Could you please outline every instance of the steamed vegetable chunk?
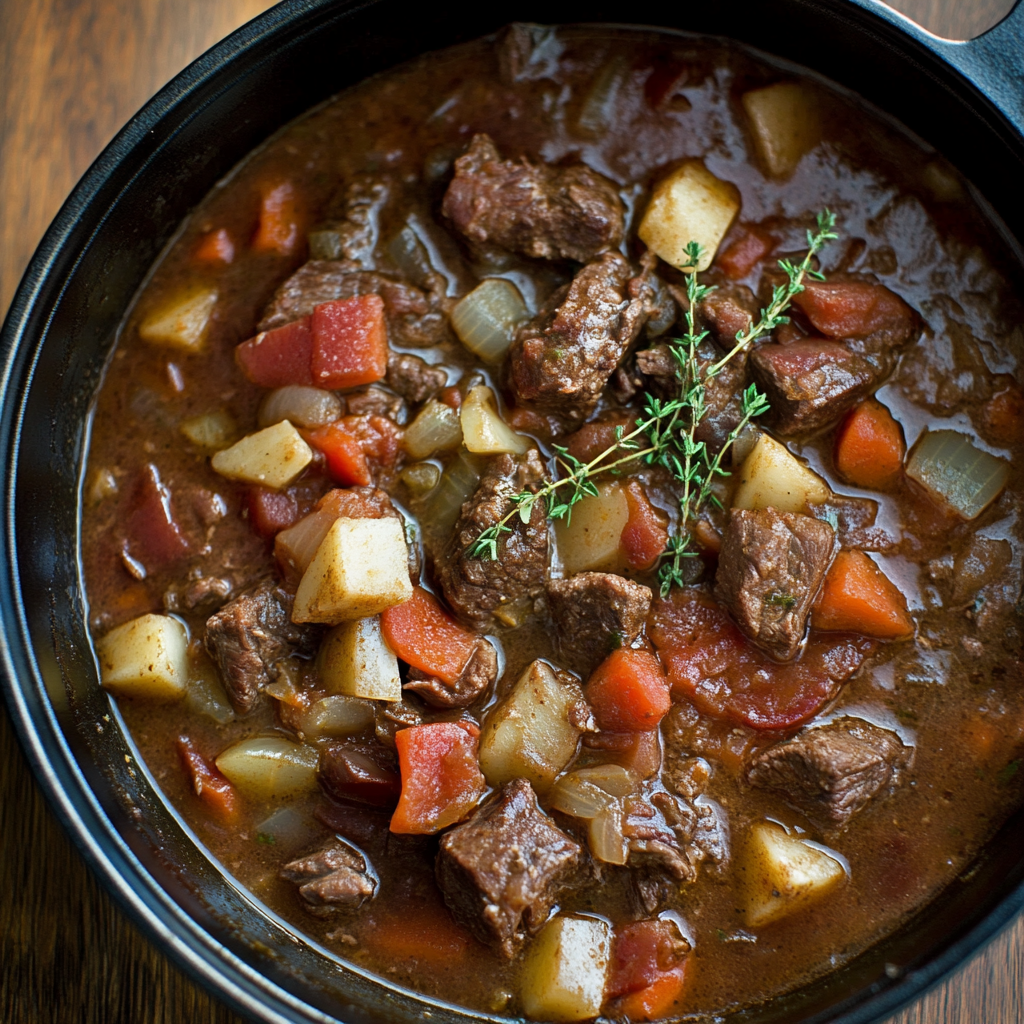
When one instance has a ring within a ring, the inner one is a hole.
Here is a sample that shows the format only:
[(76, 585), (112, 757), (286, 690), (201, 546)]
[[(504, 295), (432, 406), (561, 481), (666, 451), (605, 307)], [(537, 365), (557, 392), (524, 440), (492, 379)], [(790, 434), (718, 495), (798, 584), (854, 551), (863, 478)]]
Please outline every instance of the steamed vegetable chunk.
[(281, 799), (315, 789), (318, 754), (315, 747), (297, 743), (280, 736), (264, 736), (244, 740), (230, 747), (216, 758), (217, 769), (245, 795), (253, 799)]
[(334, 693), (357, 697), (388, 701), (401, 700), (401, 683), (397, 658), (383, 637), (378, 617), (368, 617), (338, 625), (331, 630), (322, 642), (318, 657), (318, 666), (321, 680), (327, 689)]
[(928, 430), (921, 437), (911, 453), (907, 466), (907, 475), (924, 488), (934, 500), (968, 520), (978, 517), (1001, 494), (1009, 476), (1009, 464), (1004, 460), (990, 454), (977, 447), (963, 434), (950, 430)]
[(769, 175), (780, 178), (786, 177), (793, 173), (803, 156), (816, 145), (820, 137), (820, 122), (815, 98), (806, 85), (794, 82), (781, 82), (745, 93), (741, 100), (747, 114), (757, 153)]
[(225, 477), (277, 489), (287, 486), (302, 472), (314, 456), (309, 446), (288, 420), (279, 423), (247, 436), (229, 448), (218, 452), (211, 461), (212, 468)]
[(464, 345), (487, 363), (496, 364), (501, 362), (510, 347), (517, 325), (529, 317), (529, 312), (517, 288), (509, 281), (499, 278), (487, 278), (456, 305), (452, 312), (452, 326)]
[(598, 495), (584, 500), (572, 508), (571, 518), (559, 520), (554, 528), (565, 576), (571, 576), (584, 571), (615, 571), (625, 567), (628, 556), (622, 545), (622, 537), (630, 518), (629, 502), (624, 486), (616, 481), (597, 485)]
[(808, 506), (827, 502), (832, 493), (825, 481), (789, 452), (786, 447), (766, 434), (762, 434), (736, 474), (738, 484), (732, 503), (734, 508), (755, 510), (773, 507), (781, 512), (807, 512)]
[(169, 700), (175, 700), (185, 696), (188, 684), (189, 669), (185, 628), (178, 620), (165, 615), (147, 614), (111, 630), (96, 645), (102, 684), (105, 688), (121, 696)]
[(218, 300), (218, 291), (214, 288), (200, 288), (183, 293), (153, 310), (139, 326), (139, 335), (143, 340), (157, 345), (180, 349), (186, 352), (198, 352), (204, 342), (212, 315)]
[(296, 595), (292, 618), (296, 622), (318, 622), (332, 625), (377, 614), (410, 598), (413, 590), (409, 577), (408, 554), (402, 521), (395, 519), (350, 519), (342, 516), (334, 521), (301, 579)]

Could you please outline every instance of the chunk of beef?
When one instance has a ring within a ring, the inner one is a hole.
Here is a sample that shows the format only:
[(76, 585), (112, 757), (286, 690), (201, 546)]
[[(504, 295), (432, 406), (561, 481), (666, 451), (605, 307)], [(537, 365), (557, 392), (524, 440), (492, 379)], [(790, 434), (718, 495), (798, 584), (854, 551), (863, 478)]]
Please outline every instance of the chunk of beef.
[(746, 510), (733, 508), (724, 533), (716, 576), (715, 595), (732, 614), (742, 632), (767, 653), (780, 660), (788, 660), (794, 656), (803, 640), (812, 603), (834, 556), (836, 545), (835, 531), (830, 524), (799, 513), (781, 513), (774, 509)]
[(772, 343), (759, 346), (751, 353), (749, 361), (753, 375), (771, 404), (770, 422), (780, 435), (788, 436), (825, 427), (835, 422), (854, 404), (873, 390), (881, 379), (878, 370), (843, 344), (823, 339), (807, 338), (783, 345)]
[(450, 684), (439, 678), (431, 676), (414, 667), (410, 667), (409, 680), (403, 688), (416, 693), (429, 704), (443, 708), (466, 707), (482, 696), (495, 683), (498, 673), (498, 660), (495, 648), (487, 640), (480, 639), (457, 679)]
[(422, 724), (424, 719), (421, 709), (410, 701), (403, 700), (398, 702), (377, 702), (374, 711), (376, 739), (388, 748), (395, 748), (395, 735), (402, 729)]
[(498, 948), (508, 958), (512, 957), (528, 935), (536, 934), (546, 921), (560, 891), (571, 878), (580, 861), (581, 847), (563, 832), (539, 809), (533, 789), (526, 780), (518, 779), (505, 784), (497, 798), (475, 812), (469, 820), (446, 833), (441, 840), (436, 869), (437, 882), (451, 911), (481, 940)]
[(637, 335), (648, 312), (647, 291), (641, 276), (633, 276), (629, 263), (617, 253), (607, 253), (581, 269), (567, 290), (559, 289), (535, 318), (520, 327), (510, 349), (507, 382), (517, 404), (553, 412), (570, 421), (584, 419), (597, 403), (600, 393)]
[(566, 579), (549, 581), (547, 588), (548, 602), (555, 628), (556, 641), (560, 655), (567, 665), (585, 679), (612, 650), (631, 644), (639, 635), (650, 609), (653, 592), (647, 587), (611, 573), (583, 572)]
[(495, 456), (488, 460), (475, 493), (464, 505), (447, 545), (436, 562), (435, 569), (447, 603), (464, 623), (481, 630), (495, 627), (495, 613), (505, 605), (518, 606), (531, 603), (543, 593), (548, 561), (548, 537), (546, 508), (542, 500), (535, 503), (528, 524), (516, 516), (510, 522), (511, 532), (503, 534), (498, 543), (498, 558), (492, 559), (471, 557), (468, 551), (483, 531), (494, 525), (513, 509), (511, 496), (525, 490), (536, 491), (548, 478), (536, 448), (518, 459), (508, 454)]
[(421, 403), (432, 397), (447, 383), (447, 373), (444, 368), (430, 365), (420, 358), (412, 354), (391, 352), (388, 359), (386, 382), (390, 388), (412, 405)]
[(230, 580), (214, 576), (201, 576), (188, 580), (185, 584), (174, 583), (164, 593), (163, 602), (165, 610), (172, 612), (190, 611), (210, 614), (226, 602), (231, 595), (233, 587)]
[(337, 910), (356, 908), (376, 893), (377, 884), (363, 856), (341, 841), (333, 840), (318, 851), (284, 865), (280, 872), (282, 878), (299, 884), (299, 893), (311, 912), (318, 916), (325, 916)]
[(397, 803), (401, 789), (401, 781), (394, 752), (381, 744), (342, 742), (331, 742), (321, 749), (317, 773), (318, 783), (327, 794), (339, 800), (348, 800), (373, 806), (390, 807)]
[(265, 579), (229, 602), (207, 620), (204, 642), (207, 651), (219, 669), (225, 688), (236, 711), (244, 714), (253, 708), (260, 693), (272, 680), (271, 672), (278, 661), (298, 651), (307, 655), (312, 654), (314, 633), (308, 628), (292, 623), (291, 615), (294, 593), (271, 579)]
[(820, 727), (807, 729), (792, 739), (774, 745), (756, 755), (746, 775), (752, 785), (776, 791), (788, 801), (805, 812), (811, 821), (825, 828), (842, 826), (880, 792), (895, 785), (901, 769), (909, 765), (914, 750), (905, 746), (895, 733), (859, 719), (843, 718)]
[(316, 260), (351, 261), (362, 269), (371, 270), (375, 267), (374, 254), (378, 240), (380, 216), (392, 193), (391, 182), (363, 175), (356, 178), (346, 188), (338, 218), (330, 220), (311, 231), (309, 237), (310, 253)]
[(312, 260), (302, 266), (278, 288), (258, 327), (259, 331), (270, 330), (311, 314), (315, 306), (326, 302), (371, 294), (378, 294), (383, 301), (389, 339), (392, 343), (414, 347), (434, 345), (447, 337), (448, 329), (441, 295), (433, 292), (429, 294), (392, 276), (373, 271), (361, 270), (355, 262)]
[(400, 397), (376, 385), (370, 385), (345, 396), (346, 410), (349, 415), (368, 416), (372, 415), (385, 417), (398, 425), (404, 425), (408, 418), (408, 411), (405, 401)]
[(564, 167), (535, 164), (524, 158), (520, 161), (502, 160), (494, 142), (486, 134), (475, 135), (466, 153), (455, 161), (455, 174), (443, 199), (442, 212), (467, 239), (479, 245), (495, 246), (535, 258), (573, 260), (583, 263), (620, 243), (624, 232), (624, 209), (614, 183), (582, 164)]

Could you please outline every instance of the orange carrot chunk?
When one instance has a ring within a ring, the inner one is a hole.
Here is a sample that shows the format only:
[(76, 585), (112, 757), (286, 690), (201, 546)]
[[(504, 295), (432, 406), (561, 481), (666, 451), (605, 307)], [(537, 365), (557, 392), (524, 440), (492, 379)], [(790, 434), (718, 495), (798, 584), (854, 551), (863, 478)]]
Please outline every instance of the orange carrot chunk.
[(178, 738), (176, 744), (182, 764), (189, 778), (190, 785), (195, 793), (222, 822), (229, 823), (236, 821), (240, 810), (240, 802), (237, 792), (225, 776), (200, 754), (189, 737), (183, 735)]
[(335, 422), (314, 430), (302, 432), (304, 437), (309, 444), (324, 455), (329, 474), (336, 483), (344, 487), (353, 486), (364, 486), (372, 483), (372, 478), (364, 451), (358, 439), (349, 432), (341, 422)]
[(388, 345), (382, 298), (377, 295), (365, 295), (349, 299), (336, 300), (316, 306), (311, 317), (312, 337), (312, 353), (311, 368), (315, 386), (330, 390), (349, 388), (382, 380), (387, 370)]
[(914, 624), (909, 614), (905, 597), (864, 552), (855, 549), (838, 553), (813, 606), (812, 625), (816, 630), (854, 632), (884, 640), (901, 639), (914, 635)]
[(401, 795), (390, 824), (391, 832), (406, 834), (432, 834), (459, 821), (473, 809), (485, 790), (486, 784), (478, 763), (479, 728), (468, 722), (434, 722), (401, 730), (395, 735), (402, 785)]
[(612, 956), (606, 990), (606, 1013), (617, 1018), (626, 1017), (636, 1021), (653, 1021), (669, 1015), (677, 1003), (685, 982), (687, 944), (681, 942), (677, 926), (671, 920), (647, 920), (616, 927), (612, 946)]
[(253, 239), (252, 248), (259, 252), (275, 252), (281, 255), (290, 255), (296, 248), (299, 238), (299, 228), (294, 187), (289, 180), (266, 185), (262, 191), (259, 221), (256, 233)]
[(592, 708), (599, 728), (613, 732), (636, 732), (654, 730), (671, 706), (669, 681), (656, 656), (647, 651), (626, 648), (615, 651), (605, 659), (591, 675), (586, 688), (586, 697)]
[(834, 454), (836, 469), (845, 480), (857, 486), (875, 489), (883, 489), (891, 485), (898, 477), (902, 470), (906, 447), (901, 428), (887, 408), (875, 399), (867, 399), (849, 413), (838, 430)]
[(219, 262), (229, 264), (234, 260), (235, 248), (232, 238), (225, 228), (221, 228), (209, 232), (202, 237), (195, 253), (195, 257), (198, 261), (212, 263)]
[(625, 487), (628, 516), (620, 537), (620, 543), (628, 563), (632, 568), (644, 570), (652, 568), (665, 550), (668, 538), (667, 516), (651, 503), (639, 482), (632, 480)]
[(450, 685), (457, 681), (479, 642), (476, 635), (464, 629), (444, 610), (432, 594), (418, 586), (409, 601), (385, 610), (381, 615), (381, 627), (386, 641), (399, 658), (408, 664)]

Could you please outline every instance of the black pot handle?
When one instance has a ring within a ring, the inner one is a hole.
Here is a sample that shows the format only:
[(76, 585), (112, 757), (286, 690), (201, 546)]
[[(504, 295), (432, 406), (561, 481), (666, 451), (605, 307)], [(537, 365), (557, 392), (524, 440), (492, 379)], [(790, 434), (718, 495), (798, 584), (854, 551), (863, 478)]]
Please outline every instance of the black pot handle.
[(1018, 0), (1013, 10), (999, 23), (977, 38), (962, 43), (942, 39), (923, 29), (908, 18), (894, 11), (879, 0), (851, 0), (856, 4), (892, 24), (938, 55), (971, 82), (1006, 118), (1018, 133), (1024, 135), (1024, 0)]

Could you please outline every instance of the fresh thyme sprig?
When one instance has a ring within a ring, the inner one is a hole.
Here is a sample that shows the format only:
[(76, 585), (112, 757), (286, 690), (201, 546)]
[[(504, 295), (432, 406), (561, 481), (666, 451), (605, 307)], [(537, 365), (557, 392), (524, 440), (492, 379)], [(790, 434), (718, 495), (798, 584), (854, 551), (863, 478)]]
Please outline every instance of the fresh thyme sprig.
[(723, 467), (723, 457), (752, 420), (768, 411), (768, 399), (752, 384), (742, 393), (742, 418), (713, 457), (703, 441), (696, 440), (696, 432), (707, 411), (705, 386), (735, 358), (759, 339), (790, 319), (785, 314), (794, 296), (804, 290), (804, 278), (825, 279), (812, 265), (816, 254), (827, 242), (836, 239), (834, 214), (826, 210), (818, 214), (816, 230), (807, 232), (808, 249), (801, 263), (779, 260), (787, 282), (774, 286), (771, 301), (747, 330), (738, 332), (732, 349), (714, 363), (702, 362), (697, 351), (709, 332), (696, 330), (696, 307), (715, 289), (698, 282), (697, 270), (703, 251), (699, 244), (691, 241), (686, 249), (687, 292), (686, 333), (668, 345), (678, 365), (679, 397), (667, 401), (646, 394), (643, 415), (630, 432), (619, 426), (614, 443), (585, 464), (562, 447), (554, 446), (557, 462), (566, 474), (534, 491), (523, 491), (510, 497), (514, 508), (495, 525), (483, 531), (467, 552), (470, 558), (497, 559), (501, 534), (511, 532), (510, 522), (517, 513), (523, 523), (529, 523), (538, 501), (546, 502), (548, 518), (570, 522), (573, 507), (586, 497), (599, 494), (592, 478), (639, 459), (665, 468), (681, 487), (679, 528), (668, 542), (659, 573), (662, 595), (686, 583), (683, 560), (695, 556), (690, 525), (706, 502), (719, 503), (712, 490), (716, 479), (730, 475)]

